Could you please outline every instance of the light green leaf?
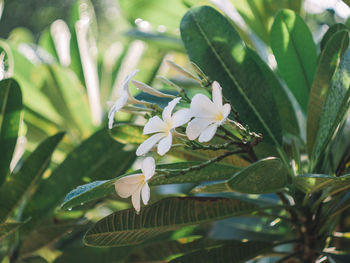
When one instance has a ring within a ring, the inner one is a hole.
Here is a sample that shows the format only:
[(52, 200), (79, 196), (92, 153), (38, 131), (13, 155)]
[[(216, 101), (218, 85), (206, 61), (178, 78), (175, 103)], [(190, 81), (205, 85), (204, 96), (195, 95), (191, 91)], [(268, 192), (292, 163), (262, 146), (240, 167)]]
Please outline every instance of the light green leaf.
[(309, 94), (314, 77), (317, 61), (317, 56), (316, 47), (309, 29), (301, 17), (291, 10), (282, 10), (277, 15), (271, 29), (271, 47), (277, 62), (279, 71), (286, 83), (288, 87), (293, 94), (303, 110), (306, 112)]
[(288, 183), (288, 172), (280, 159), (270, 157), (256, 162), (245, 168), (237, 172), (228, 180), (221, 182), (203, 185), (198, 187), (193, 190), (194, 193), (236, 192), (252, 194), (256, 194), (273, 193), (283, 189)]
[(149, 136), (143, 134), (143, 126), (142, 126), (131, 124), (118, 123), (118, 124), (113, 127), (110, 131), (112, 138), (121, 143), (126, 144), (130, 143), (131, 144), (138, 144), (136, 145), (143, 143)]
[(23, 223), (3, 223), (5, 224), (0, 224), (0, 241), (8, 235), (12, 233), (18, 229)]
[(35, 150), (24, 162), (19, 172), (11, 175), (8, 179), (0, 188), (0, 222), (5, 221), (28, 193), (33, 190), (33, 188), (44, 172), (48, 166), (50, 162), (52, 154), (56, 147), (63, 137), (65, 133), (59, 133), (47, 139), (38, 146)]
[(187, 197), (179, 198), (166, 198), (142, 209), (138, 216), (133, 208), (117, 212), (110, 215), (97, 222), (85, 235), (84, 239), (85, 245), (102, 247), (131, 245), (140, 243), (159, 234), (174, 230), (183, 226), (203, 223), (223, 219), (228, 217), (237, 216), (244, 214), (248, 214), (256, 210), (256, 206), (248, 203), (231, 199), (217, 198), (201, 198)]
[(10, 163), (12, 159), (12, 157), (16, 144), (21, 117), (22, 107), (22, 97), (21, 90), (16, 81), (12, 79), (8, 79), (0, 81), (0, 150), (0, 185), (4, 182), (9, 172)]
[[(230, 166), (232, 165), (214, 163), (198, 171), (194, 171), (168, 178), (167, 176), (160, 174), (153, 177), (149, 182), (150, 186), (169, 184), (192, 183), (197, 183), (205, 181), (212, 181), (230, 178), (232, 174), (241, 169), (240, 167)], [(74, 207), (90, 201), (98, 199), (115, 193), (114, 183), (123, 176), (107, 181), (98, 181), (77, 187), (67, 195), (61, 208), (65, 209)], [(200, 162), (185, 162), (183, 163), (165, 164), (157, 166), (157, 170), (161, 169), (170, 169), (173, 171), (180, 171), (189, 167), (200, 164)], [(142, 173), (138, 170), (131, 173), (133, 174)]]
[(203, 7), (193, 8), (188, 11), (182, 20), (181, 25), (181, 34), (186, 49), (191, 61), (195, 63), (213, 80), (217, 80), (222, 86), (224, 96), (230, 101), (232, 106), (239, 112), (240, 117), (244, 124), (248, 124), (251, 130), (262, 133), (265, 141), (273, 144), (278, 147), (282, 140), (282, 132), (280, 120), (277, 108), (269, 86), (259, 66), (254, 59), (255, 55), (253, 51), (247, 48), (230, 22), (216, 10), (208, 6), (201, 6)]
[(102, 129), (91, 136), (69, 154), (65, 160), (55, 169), (47, 180), (42, 180), (38, 188), (31, 201), (24, 211), (24, 218), (32, 216), (32, 222), (43, 218), (55, 209), (55, 207), (61, 203), (68, 189), (74, 188), (83, 183), (83, 178), (93, 181), (102, 178), (107, 179), (112, 178), (124, 173), (134, 161), (135, 157), (134, 152), (126, 152), (121, 149), (125, 146), (116, 142), (109, 136), (107, 129)]
[(232, 241), (220, 246), (215, 246), (203, 249), (189, 253), (174, 259), (169, 262), (172, 263), (209, 263), (213, 262), (220, 263), (233, 262), (238, 263), (242, 262), (243, 263), (248, 261), (258, 256), (272, 251), (272, 245), (268, 243), (258, 242), (246, 242)]
[(340, 60), (344, 54), (349, 45), (349, 30), (340, 30), (332, 35), (321, 52), (316, 71), (315, 77), (310, 94), (307, 116), (307, 144), (308, 152), (311, 156), (317, 134), (322, 110), (324, 105), (329, 87), (331, 86), (331, 80), (334, 73), (340, 63)]
[(318, 163), (321, 159), (322, 154), (325, 150), (337, 128), (344, 118), (349, 108), (350, 104), (350, 49), (348, 49), (342, 59), (339, 66), (334, 74), (331, 87), (328, 90), (322, 110), (320, 117), (319, 125), (317, 134), (314, 146), (312, 162), (312, 170), (316, 167)]

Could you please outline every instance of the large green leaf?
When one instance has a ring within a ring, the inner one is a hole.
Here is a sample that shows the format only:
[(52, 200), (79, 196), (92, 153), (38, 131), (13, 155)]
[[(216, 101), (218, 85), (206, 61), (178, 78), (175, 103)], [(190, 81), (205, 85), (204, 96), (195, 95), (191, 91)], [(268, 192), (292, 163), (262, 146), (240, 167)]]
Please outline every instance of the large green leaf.
[(341, 23), (337, 23), (337, 24), (332, 25), (327, 31), (323, 37), (320, 44), (321, 52), (325, 48), (328, 42), (334, 35), (340, 31), (347, 30), (349, 30), (347, 26)]
[(317, 67), (315, 77), (310, 94), (307, 116), (307, 141), (308, 153), (311, 155), (315, 141), (319, 126), (320, 117), (322, 110), (327, 94), (328, 89), (331, 85), (331, 80), (334, 73), (337, 67), (339, 66), (341, 58), (344, 54), (349, 45), (349, 30), (341, 30), (331, 36), (320, 55), (319, 61)]
[(19, 228), (23, 223), (3, 223), (5, 224), (0, 224), (0, 241), (5, 237), (13, 232)]
[(215, 246), (203, 249), (190, 253), (184, 255), (174, 259), (169, 262), (174, 263), (209, 263), (214, 262), (219, 263), (234, 262), (236, 263), (245, 262), (258, 256), (272, 251), (272, 245), (268, 243), (258, 242), (246, 242), (232, 241), (220, 246)]
[(282, 132), (280, 120), (276, 105), (268, 83), (265, 78), (261, 69), (254, 59), (255, 55), (253, 51), (245, 46), (237, 32), (229, 21), (216, 10), (208, 6), (201, 6), (203, 7), (193, 8), (188, 11), (182, 20), (181, 25), (181, 35), (190, 59), (194, 62), (213, 80), (217, 80), (222, 86), (224, 96), (230, 101), (232, 106), (239, 112), (240, 117), (244, 124), (248, 124), (252, 131), (263, 133), (264, 140), (277, 146), (282, 142)]
[(275, 15), (280, 9), (285, 8), (290, 8), (299, 13), (301, 5), (301, 0), (281, 0), (277, 1), (273, 0), (231, 0), (231, 1), (235, 7), (246, 23), (265, 43), (269, 43), (269, 33), (272, 22)]
[(15, 80), (10, 79), (0, 81), (0, 150), (0, 186), (6, 178), (6, 177), (9, 172), (10, 162), (11, 162), (17, 139), (20, 121), (21, 117), (22, 105), (22, 96), (20, 88)]
[(332, 79), (332, 84), (327, 93), (320, 117), (317, 135), (315, 140), (312, 159), (312, 169), (314, 169), (321, 158), (322, 153), (324, 152), (333, 135), (337, 128), (344, 118), (349, 108), (350, 104), (350, 48), (345, 53)]
[[(167, 184), (193, 183), (197, 183), (205, 181), (212, 181), (230, 178), (231, 175), (242, 168), (224, 164), (213, 163), (212, 165), (205, 167), (199, 171), (194, 171), (181, 174), (172, 177), (168, 177), (162, 174), (156, 175), (150, 180), (149, 185), (151, 186)], [(122, 177), (120, 177), (107, 181), (98, 181), (77, 187), (67, 195), (62, 206), (63, 209), (71, 208), (93, 200), (95, 200), (115, 193), (114, 183)], [(183, 163), (179, 163), (159, 165), (157, 167), (158, 170), (166, 169), (170, 169), (174, 171), (180, 171), (189, 167), (200, 164), (200, 162), (187, 162)], [(138, 171), (133, 172), (133, 174), (142, 173), (139, 169)]]
[(10, 176), (6, 182), (0, 187), (0, 222), (4, 221), (13, 211), (16, 207), (30, 191), (32, 191), (37, 182), (40, 178), (48, 166), (51, 160), (51, 156), (57, 145), (60, 142), (64, 135), (64, 133), (59, 133), (47, 139), (39, 145), (36, 149), (24, 162), (19, 172)]
[(61, 203), (68, 190), (74, 188), (83, 183), (84, 178), (93, 181), (101, 178), (108, 179), (112, 178), (124, 173), (134, 161), (135, 157), (134, 152), (126, 152), (122, 150), (123, 145), (116, 142), (109, 136), (107, 129), (103, 129), (98, 131), (70, 153), (64, 161), (55, 169), (47, 180), (43, 180), (39, 186), (30, 203), (26, 208), (24, 212), (25, 217), (31, 216), (33, 220), (40, 219), (52, 211), (55, 207)]
[(117, 141), (124, 144), (140, 144), (144, 142), (149, 136), (148, 135), (144, 135), (142, 131), (143, 130), (143, 126), (136, 125), (132, 124), (120, 123), (116, 125), (114, 125), (114, 126), (110, 131), (111, 136)]
[(273, 193), (278, 191), (284, 188), (288, 183), (288, 172), (281, 160), (277, 158), (267, 158), (254, 163), (247, 167), (237, 172), (229, 179), (225, 181), (216, 183), (208, 184), (195, 188), (192, 192), (199, 193), (238, 192), (242, 193), (255, 194)]
[(301, 17), (291, 10), (282, 10), (277, 15), (271, 29), (271, 47), (277, 62), (279, 71), (284, 80), (303, 110), (306, 112), (309, 94), (313, 80), (317, 62), (317, 54), (315, 45), (310, 31)]
[(86, 234), (84, 238), (85, 244), (91, 246), (105, 247), (112, 246), (121, 246), (137, 244), (159, 234), (173, 230), (183, 226), (203, 223), (223, 219), (229, 217), (242, 215), (251, 213), (257, 209), (255, 205), (237, 200), (220, 198), (210, 198), (179, 197), (175, 198), (166, 198), (142, 209), (138, 216), (133, 208), (117, 212), (110, 215), (97, 222)]

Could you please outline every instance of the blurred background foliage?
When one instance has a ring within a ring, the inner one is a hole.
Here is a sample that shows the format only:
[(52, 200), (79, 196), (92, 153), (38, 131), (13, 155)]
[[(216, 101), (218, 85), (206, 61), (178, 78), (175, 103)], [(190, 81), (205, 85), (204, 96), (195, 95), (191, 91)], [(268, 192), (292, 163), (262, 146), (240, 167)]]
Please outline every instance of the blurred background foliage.
[[(149, 254), (141, 246), (132, 252), (133, 248), (101, 249), (83, 247), (82, 237), (91, 223), (114, 211), (126, 209), (130, 204), (115, 196), (83, 205), (70, 212), (58, 209), (67, 192), (84, 183), (114, 178), (130, 170), (135, 159), (133, 150), (113, 140), (105, 128), (107, 124), (108, 101), (114, 101), (117, 89), (126, 75), (136, 68), (141, 69), (136, 79), (161, 89), (170, 89), (157, 79), (157, 75), (165, 75), (176, 83), (193, 88), (186, 91), (192, 96), (198, 87), (193, 81), (179, 76), (165, 61), (169, 59), (188, 68), (188, 59), (180, 37), (179, 23), (189, 7), (206, 4), (216, 8), (229, 17), (243, 39), (272, 69), (276, 70), (276, 62), (269, 47), (270, 31), (276, 13), (283, 8), (289, 8), (300, 14), (309, 25), (319, 52), (322, 37), (328, 28), (338, 22), (348, 23), (346, 14), (338, 11), (346, 8), (350, 14), (348, 6), (322, 6), (316, 1), (288, 0), (233, 0), (229, 1), (181, 0), (166, 1), (162, 0), (60, 0), (5, 0), (2, 4), (3, 10), (0, 22), (0, 53), (3, 58), (1, 73), (16, 80), (21, 88), (23, 103), (23, 112), (20, 125), (17, 144), (7, 174), (22, 174), (27, 162), (34, 162), (38, 159), (47, 161), (45, 168), (30, 172), (36, 181), (20, 190), (21, 196), (5, 214), (0, 222), (22, 222), (31, 217), (31, 221), (22, 228), (20, 237), (13, 234), (20, 225), (8, 225), (12, 229), (6, 237), (1, 235), (2, 227), (0, 223), (0, 240), (4, 240), (5, 246), (0, 246), (0, 258), (2, 263), (13, 262), (6, 254), (7, 247), (19, 262), (118, 262), (126, 258), (136, 262), (148, 254), (150, 262), (159, 251), (155, 245), (150, 243)], [(289, 230), (282, 224), (271, 232), (267, 226), (270, 222), (247, 217), (244, 227), (236, 218), (217, 222), (211, 234), (214, 238), (224, 239), (228, 230), (239, 239), (256, 234), (253, 230), (259, 229), (263, 235), (256, 238), (262, 240), (269, 234), (279, 236), (286, 235)], [(162, 259), (167, 259), (176, 252), (181, 244), (171, 242), (189, 236), (195, 237), (208, 234), (202, 226), (196, 226), (174, 231), (166, 237), (169, 243)], [(159, 192), (168, 194), (186, 192), (192, 185), (160, 188)], [(305, 113), (294, 100), (300, 126), (305, 122)], [(132, 115), (118, 112), (118, 120), (129, 121)], [(4, 185), (0, 190), (0, 197), (9, 196)], [(266, 196), (267, 202), (274, 203), (276, 199)], [(77, 161), (77, 156), (85, 156), (85, 161)], [(305, 140), (306, 135), (301, 133), (297, 139)], [(52, 163), (45, 159), (53, 153)], [(62, 140), (62, 130), (67, 133)], [(234, 159), (233, 163), (245, 161)], [(154, 200), (161, 198), (155, 194)], [(348, 129), (348, 123), (342, 129)], [(349, 149), (343, 148), (342, 153)]]

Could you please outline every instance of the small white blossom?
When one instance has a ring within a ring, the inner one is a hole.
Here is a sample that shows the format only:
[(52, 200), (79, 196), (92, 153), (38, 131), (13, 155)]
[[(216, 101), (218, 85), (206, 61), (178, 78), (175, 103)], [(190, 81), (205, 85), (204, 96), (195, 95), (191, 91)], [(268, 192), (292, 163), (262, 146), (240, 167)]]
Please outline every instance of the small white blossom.
[(172, 112), (175, 107), (179, 102), (181, 98), (174, 98), (164, 109), (162, 115), (162, 119), (157, 116), (151, 117), (144, 127), (143, 134), (149, 134), (156, 133), (142, 143), (138, 148), (136, 152), (137, 156), (143, 155), (150, 151), (152, 147), (158, 143), (158, 147), (157, 150), (158, 154), (163, 155), (169, 151), (171, 147), (172, 143), (172, 135), (175, 129), (176, 128), (183, 125), (189, 121), (191, 117), (190, 109), (182, 109), (172, 114)]
[(152, 95), (157, 97), (168, 98), (174, 99), (175, 97), (175, 96), (170, 94), (166, 94), (147, 85), (147, 84), (134, 80), (132, 80), (132, 83), (139, 89), (144, 92)]
[(148, 157), (144, 159), (141, 170), (143, 174), (137, 174), (126, 176), (120, 179), (115, 182), (115, 189), (118, 195), (123, 198), (127, 198), (131, 196), (132, 204), (138, 214), (140, 211), (141, 204), (140, 197), (142, 197), (143, 204), (147, 205), (150, 198), (150, 189), (148, 183), (148, 181), (152, 178), (155, 173), (155, 162), (152, 157)]
[(190, 108), (192, 116), (195, 117), (188, 125), (186, 130), (186, 134), (191, 141), (199, 137), (199, 142), (207, 142), (211, 140), (215, 134), (218, 127), (222, 125), (226, 120), (229, 114), (231, 109), (230, 104), (223, 105), (222, 89), (218, 82), (214, 81), (212, 88), (212, 101), (206, 96), (202, 94), (198, 94), (193, 97)]
[(131, 79), (132, 78), (137, 74), (138, 70), (135, 70), (125, 78), (120, 88), (118, 89), (117, 94), (118, 97), (111, 108), (108, 115), (109, 123), (108, 127), (111, 129), (113, 125), (114, 119), (115, 114), (123, 108), (128, 102), (131, 103), (140, 104), (145, 103), (135, 99), (130, 93), (129, 88), (129, 83)]

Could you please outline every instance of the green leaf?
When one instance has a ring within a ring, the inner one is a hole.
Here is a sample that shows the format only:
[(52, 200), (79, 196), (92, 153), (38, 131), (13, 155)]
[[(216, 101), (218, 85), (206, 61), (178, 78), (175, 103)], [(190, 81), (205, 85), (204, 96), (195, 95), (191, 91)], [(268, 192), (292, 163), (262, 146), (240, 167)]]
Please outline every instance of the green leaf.
[(192, 191), (195, 193), (236, 192), (252, 194), (256, 194), (273, 193), (278, 191), (284, 188), (288, 183), (288, 172), (283, 164), (280, 159), (270, 157), (259, 161), (254, 163), (247, 167), (235, 173), (231, 178), (227, 180), (222, 182), (209, 184), (197, 187)]
[(222, 246), (216, 246), (199, 250), (188, 254), (181, 256), (170, 261), (172, 263), (208, 263), (215, 262), (219, 263), (234, 262), (236, 263), (245, 262), (258, 256), (272, 251), (272, 245), (268, 243), (258, 242), (247, 242), (243, 243), (238, 241), (232, 241)]
[(324, 35), (321, 41), (320, 46), (322, 52), (326, 46), (327, 45), (329, 40), (337, 33), (340, 31), (347, 30), (347, 31), (349, 30), (347, 26), (341, 23), (337, 23), (337, 24), (332, 25), (327, 31)]
[(255, 57), (254, 52), (246, 47), (239, 35), (230, 22), (216, 10), (208, 6), (201, 6), (203, 7), (193, 8), (188, 11), (182, 20), (181, 25), (181, 34), (186, 49), (191, 61), (195, 63), (213, 80), (217, 80), (222, 86), (224, 96), (230, 101), (232, 106), (239, 112), (240, 117), (244, 124), (248, 124), (251, 130), (262, 133), (265, 141), (274, 144), (278, 147), (282, 140), (282, 132), (280, 120), (276, 105), (268, 83), (265, 79), (263, 73), (253, 57)]
[(131, 124), (118, 123), (118, 124), (113, 127), (110, 131), (112, 138), (121, 143), (126, 144), (138, 144), (136, 145), (143, 143), (149, 136), (143, 134), (143, 126), (142, 126)]
[(8, 235), (17, 230), (23, 223), (3, 223), (5, 224), (0, 224), (0, 241)]
[(19, 251), (20, 256), (31, 254), (36, 251), (46, 246), (50, 245), (54, 242), (59, 240), (61, 238), (74, 230), (81, 229), (82, 227), (81, 225), (67, 224), (61, 225), (52, 225), (40, 227), (37, 228), (23, 239)]
[(109, 179), (124, 173), (134, 161), (135, 157), (134, 152), (126, 152), (121, 149), (125, 146), (114, 141), (109, 135), (107, 129), (102, 129), (94, 134), (71, 152), (63, 162), (55, 169), (47, 180), (43, 180), (39, 186), (30, 203), (26, 208), (24, 212), (25, 217), (31, 216), (33, 222), (37, 219), (43, 219), (43, 217), (53, 211), (54, 208), (61, 203), (68, 189), (74, 188), (83, 183), (83, 178), (93, 181), (100, 178)]
[(0, 150), (0, 186), (6, 178), (9, 171), (10, 164), (15, 147), (17, 139), (22, 109), (22, 96), (20, 88), (15, 80), (9, 79), (0, 81)]
[(333, 183), (338, 180), (338, 177), (330, 176), (331, 175), (317, 174), (303, 174), (295, 177), (294, 184), (301, 190), (306, 193), (310, 194), (316, 191), (322, 190), (323, 189), (329, 186)]
[[(230, 166), (232, 165), (220, 164), (215, 163), (198, 171), (194, 171), (168, 178), (168, 177), (161, 174), (154, 176), (149, 182), (150, 187), (151, 186), (169, 184), (192, 183), (197, 183), (205, 181), (212, 181), (230, 178), (233, 173), (241, 169), (240, 167)], [(61, 208), (66, 209), (74, 207), (90, 201), (98, 199), (115, 193), (114, 183), (123, 176), (107, 181), (98, 181), (79, 186), (67, 195)], [(186, 162), (180, 163), (158, 165), (156, 169), (170, 169), (174, 171), (180, 171), (189, 167), (200, 164), (200, 162)], [(131, 173), (133, 174), (142, 173), (138, 170)]]
[(110, 215), (97, 222), (86, 234), (84, 238), (85, 244), (91, 246), (105, 247), (112, 246), (121, 246), (137, 244), (159, 234), (174, 230), (183, 226), (203, 223), (223, 219), (228, 217), (237, 216), (244, 214), (248, 214), (256, 210), (256, 206), (245, 202), (230, 199), (218, 198), (210, 198), (179, 197), (175, 198), (166, 198), (142, 209), (138, 216), (133, 208), (117, 212)]
[(39, 145), (31, 155), (25, 160), (19, 172), (11, 175), (8, 179), (0, 188), (0, 222), (5, 221), (11, 214), (14, 210), (21, 202), (26, 195), (32, 191), (37, 182), (40, 178), (48, 166), (50, 162), (52, 154), (56, 147), (63, 137), (65, 133), (59, 133), (47, 139)]
[(317, 56), (316, 47), (309, 29), (301, 17), (291, 10), (282, 10), (277, 15), (271, 29), (271, 47), (277, 62), (279, 71), (286, 83), (288, 87), (293, 94), (303, 110), (306, 112), (309, 94), (314, 77), (317, 61)]
[(344, 54), (349, 45), (349, 30), (341, 30), (331, 35), (330, 38), (321, 52), (316, 71), (315, 77), (310, 94), (307, 116), (307, 144), (308, 152), (311, 156), (314, 145), (319, 126), (321, 114), (331, 82), (332, 77), (336, 69), (340, 65), (340, 60)]
[(332, 84), (327, 93), (320, 117), (319, 125), (317, 135), (315, 140), (313, 153), (312, 164), (312, 171), (316, 167), (318, 163), (321, 159), (322, 154), (325, 150), (333, 135), (337, 128), (344, 118), (349, 108), (350, 104), (350, 48), (345, 53), (332, 79)]

